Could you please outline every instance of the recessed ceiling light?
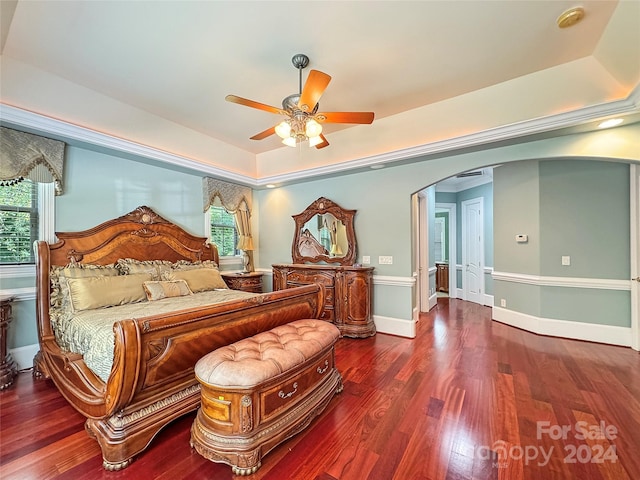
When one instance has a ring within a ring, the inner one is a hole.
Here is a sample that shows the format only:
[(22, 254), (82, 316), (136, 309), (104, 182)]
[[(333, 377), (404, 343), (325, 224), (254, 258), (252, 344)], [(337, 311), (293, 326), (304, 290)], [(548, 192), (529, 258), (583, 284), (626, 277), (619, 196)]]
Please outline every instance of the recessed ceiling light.
[(609, 119), (602, 122), (598, 125), (598, 128), (604, 129), (605, 128), (610, 128), (619, 125), (623, 123), (623, 119), (619, 118), (611, 118), (613, 119)]
[(266, 186), (265, 184), (266, 188), (267, 188), (271, 189), (276, 188), (276, 185), (274, 184), (267, 184)]
[(385, 167), (385, 165), (383, 164), (377, 164), (375, 165), (371, 165), (370, 168), (375, 170), (377, 169), (381, 169)]
[(584, 18), (585, 14), (584, 8), (580, 7), (574, 7), (567, 10), (560, 15), (557, 19), (557, 24), (559, 28), (565, 28), (570, 27), (578, 23)]

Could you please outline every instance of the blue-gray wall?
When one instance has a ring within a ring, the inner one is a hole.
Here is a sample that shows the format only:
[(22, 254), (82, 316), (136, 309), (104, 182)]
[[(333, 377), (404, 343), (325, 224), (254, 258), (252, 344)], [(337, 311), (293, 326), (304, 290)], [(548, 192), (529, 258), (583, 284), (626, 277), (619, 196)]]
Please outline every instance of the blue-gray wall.
[[(204, 224), (201, 176), (183, 173), (144, 163), (68, 145), (65, 156), (64, 194), (55, 198), (55, 231), (74, 231), (86, 229), (134, 210), (138, 206), (145, 205), (194, 234), (204, 235)], [(35, 315), (35, 300), (29, 299), (13, 302), (13, 320), (9, 327), (8, 338), (9, 348), (17, 348), (38, 343)], [(35, 287), (35, 277), (0, 279), (0, 290)]]
[[(495, 271), (517, 275), (514, 280), (495, 280), (495, 305), (504, 299), (509, 310), (545, 319), (571, 321), (623, 327), (630, 327), (630, 291), (615, 289), (547, 286), (537, 278), (568, 279), (567, 283), (575, 283), (574, 279), (603, 279), (628, 280), (630, 273), (630, 186), (629, 164), (593, 161), (559, 160), (550, 161), (531, 161), (501, 166), (494, 171), (494, 185)], [(523, 244), (515, 242), (516, 234), (527, 234), (529, 241)], [(570, 266), (562, 266), (562, 256), (570, 256)]]
[[(377, 321), (387, 321), (396, 326), (412, 328), (416, 297), (412, 281), (414, 268), (411, 195), (460, 171), (500, 164), (514, 168), (494, 176), (494, 269), (509, 272), (541, 272), (541, 264), (547, 269), (557, 268), (553, 260), (546, 266), (546, 246), (557, 252), (560, 247), (548, 233), (554, 221), (540, 196), (554, 192), (554, 209), (569, 205), (575, 192), (562, 194), (551, 187), (557, 175), (566, 175), (567, 171), (527, 166), (527, 162), (515, 164), (509, 162), (533, 159), (545, 160), (568, 157), (584, 158), (603, 133), (595, 132), (561, 137), (455, 155), (414, 159), (411, 163), (330, 178), (309, 180), (281, 188), (255, 191), (253, 219), (258, 248), (255, 254), (256, 267), (267, 271), (273, 263), (289, 262), (293, 230), (292, 215), (299, 213), (318, 197), (326, 196), (344, 207), (357, 210), (355, 225), (358, 242), (358, 260), (368, 254), (375, 268), (374, 313)], [(68, 147), (64, 195), (56, 198), (56, 230), (80, 230), (128, 212), (140, 205), (146, 205), (195, 234), (204, 233), (201, 176), (177, 171), (147, 162), (138, 162), (120, 155), (99, 153), (86, 148)], [(495, 282), (494, 297), (508, 299), (508, 308), (575, 319), (606, 324), (624, 325), (629, 323), (629, 293), (608, 291), (598, 301), (599, 311), (607, 310), (608, 316), (586, 312), (588, 299), (564, 298), (561, 289)], [(581, 210), (583, 215), (579, 230), (586, 238), (601, 230), (616, 208), (617, 222), (629, 217), (621, 203), (628, 205), (628, 182), (617, 190), (625, 164), (601, 162), (600, 169), (613, 164), (608, 192), (616, 198), (604, 208), (596, 202)], [(620, 279), (629, 266), (628, 230), (611, 229), (613, 237), (605, 245), (602, 237), (585, 252), (574, 245), (569, 253), (576, 262), (586, 253), (594, 257), (604, 255), (615, 261), (602, 272)], [(15, 303), (15, 317), (9, 331), (9, 348), (36, 344), (34, 301), (24, 300)], [(640, 124), (609, 131), (606, 152), (613, 158), (640, 161), (638, 143)], [(16, 288), (34, 280), (9, 278), (1, 281), (0, 289)], [(526, 245), (514, 244), (515, 233), (528, 233), (531, 241)], [(393, 255), (393, 265), (377, 265), (379, 255)], [(497, 221), (510, 210), (518, 210), (505, 221)], [(597, 208), (599, 219), (587, 214), (589, 208)], [(591, 160), (575, 165), (574, 174)], [(624, 251), (612, 253), (609, 243)], [(597, 151), (598, 160), (607, 160), (601, 151)], [(506, 182), (498, 188), (499, 176)], [(586, 168), (592, 177), (600, 175)]]

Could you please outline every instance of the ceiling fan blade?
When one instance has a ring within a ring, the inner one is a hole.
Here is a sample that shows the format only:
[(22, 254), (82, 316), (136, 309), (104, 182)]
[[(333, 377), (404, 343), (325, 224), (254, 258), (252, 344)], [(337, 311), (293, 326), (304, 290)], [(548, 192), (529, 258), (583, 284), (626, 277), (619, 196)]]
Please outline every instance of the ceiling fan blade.
[(247, 106), (250, 107), (277, 114), (287, 114), (282, 109), (254, 101), (233, 95), (228, 95), (224, 98), (229, 102)]
[(302, 110), (308, 112), (312, 111), (327, 87), (332, 77), (322, 72), (315, 70), (311, 70), (300, 96), (298, 107)]
[(275, 134), (275, 125), (274, 127), (270, 127), (270, 128), (251, 137), (249, 138), (252, 140), (261, 140)]
[(321, 139), (322, 137), (322, 142), (315, 146), (315, 148), (320, 149), (329, 146), (329, 143), (323, 134), (320, 134)]
[(374, 112), (321, 112), (316, 114), (314, 118), (319, 122), (332, 123), (342, 123), (365, 124), (371, 124), (374, 119)]

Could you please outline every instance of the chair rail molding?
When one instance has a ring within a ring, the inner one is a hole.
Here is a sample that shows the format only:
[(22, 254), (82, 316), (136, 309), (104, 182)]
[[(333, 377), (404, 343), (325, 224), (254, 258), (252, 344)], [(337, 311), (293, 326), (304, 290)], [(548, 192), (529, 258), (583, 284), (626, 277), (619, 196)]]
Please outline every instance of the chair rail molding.
[(631, 291), (631, 280), (572, 277), (563, 277), (545, 276), (517, 273), (493, 271), (492, 278), (495, 280), (541, 286), (563, 287), (574, 288), (582, 288)]

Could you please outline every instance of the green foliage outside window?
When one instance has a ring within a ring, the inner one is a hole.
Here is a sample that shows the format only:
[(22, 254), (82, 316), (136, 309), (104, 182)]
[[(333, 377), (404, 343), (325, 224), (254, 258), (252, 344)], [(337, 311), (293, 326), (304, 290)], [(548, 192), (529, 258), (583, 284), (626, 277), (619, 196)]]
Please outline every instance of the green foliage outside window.
[(217, 247), (220, 256), (233, 256), (238, 254), (236, 247), (238, 239), (235, 223), (235, 218), (233, 214), (228, 213), (224, 207), (215, 206), (211, 206), (210, 209), (211, 240)]
[(0, 186), (0, 264), (17, 264), (34, 263), (32, 243), (38, 238), (38, 201), (37, 197), (38, 193), (37, 183), (25, 180), (14, 185), (6, 186)]

